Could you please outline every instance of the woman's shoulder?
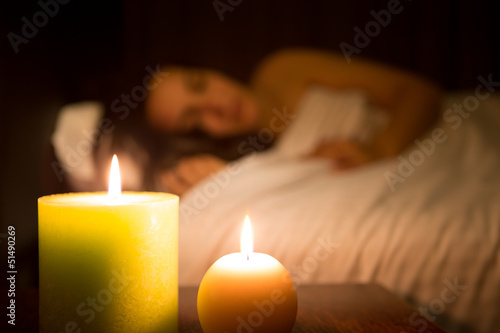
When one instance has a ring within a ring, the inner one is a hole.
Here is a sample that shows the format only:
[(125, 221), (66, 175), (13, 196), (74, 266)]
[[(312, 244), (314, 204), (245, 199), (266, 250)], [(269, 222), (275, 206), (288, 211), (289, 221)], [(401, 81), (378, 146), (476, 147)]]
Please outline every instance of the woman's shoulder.
[(298, 71), (302, 65), (321, 59), (325, 59), (342, 61), (343, 59), (341, 55), (337, 53), (309, 48), (288, 48), (278, 50), (265, 57), (257, 66), (253, 76), (252, 83), (260, 81), (264, 79), (268, 80), (274, 77), (288, 77)]
[(250, 84), (251, 88), (255, 91), (270, 93), (282, 99), (288, 99), (290, 94), (295, 94), (300, 90), (303, 83), (303, 70), (308, 67), (307, 64), (314, 58), (321, 56), (326, 56), (327, 52), (310, 49), (300, 49), (294, 48), (292, 49), (282, 49), (274, 52), (267, 56), (259, 63), (254, 72)]
[(333, 70), (337, 73), (347, 66), (344, 57), (339, 53), (333, 51), (329, 51), (310, 48), (290, 48), (276, 51), (264, 58), (257, 67), (250, 83), (253, 88), (268, 87), (284, 87), (304, 84), (311, 76), (320, 75), (326, 70)]
[(275, 105), (280, 105), (285, 104), (292, 110), (299, 100), (302, 93), (310, 82), (311, 75), (318, 71), (315, 64), (322, 63), (321, 59), (337, 59), (338, 55), (332, 52), (322, 51), (314, 49), (299, 48), (290, 48), (276, 51), (265, 57), (257, 67), (250, 83), (250, 87), (256, 94), (263, 95)]

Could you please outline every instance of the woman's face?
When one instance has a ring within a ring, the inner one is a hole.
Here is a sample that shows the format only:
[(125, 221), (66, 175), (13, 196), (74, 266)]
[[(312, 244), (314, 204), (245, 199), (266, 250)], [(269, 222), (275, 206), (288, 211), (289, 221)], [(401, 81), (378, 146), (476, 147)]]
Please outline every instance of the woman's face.
[(150, 92), (146, 105), (146, 110), (149, 122), (155, 127), (168, 132), (187, 132), (194, 129), (199, 129), (211, 135), (218, 137), (224, 137), (242, 134), (256, 130), (259, 116), (258, 108), (255, 98), (247, 88), (233, 80), (215, 71), (201, 69), (171, 68), (166, 71), (168, 75), (163, 74), (157, 81), (162, 81)]

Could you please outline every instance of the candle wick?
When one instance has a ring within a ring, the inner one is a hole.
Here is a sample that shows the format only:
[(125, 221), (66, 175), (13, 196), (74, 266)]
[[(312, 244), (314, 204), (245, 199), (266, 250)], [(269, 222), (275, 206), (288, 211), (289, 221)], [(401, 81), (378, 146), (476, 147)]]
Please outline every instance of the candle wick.
[(247, 253), (247, 262), (249, 259), (249, 253)]

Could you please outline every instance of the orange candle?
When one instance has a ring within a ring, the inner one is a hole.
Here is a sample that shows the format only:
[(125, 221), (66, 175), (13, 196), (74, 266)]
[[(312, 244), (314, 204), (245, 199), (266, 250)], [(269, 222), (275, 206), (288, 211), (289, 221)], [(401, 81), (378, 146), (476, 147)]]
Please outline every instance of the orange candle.
[(245, 332), (257, 332), (287, 333), (291, 331), (295, 321), (297, 310), (297, 302), (296, 289), (290, 276), (282, 264), (271, 256), (260, 253), (254, 253), (250, 222), (247, 215), (243, 228), (240, 253), (234, 253), (224, 256), (215, 262), (206, 273), (199, 287), (197, 308), (200, 322), (204, 333)]

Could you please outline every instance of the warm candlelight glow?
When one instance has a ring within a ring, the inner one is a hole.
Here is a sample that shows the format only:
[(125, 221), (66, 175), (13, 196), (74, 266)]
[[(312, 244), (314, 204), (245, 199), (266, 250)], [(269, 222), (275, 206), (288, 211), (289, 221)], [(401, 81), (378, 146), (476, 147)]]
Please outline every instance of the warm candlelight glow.
[(245, 219), (242, 231), (241, 238), (241, 252), (246, 255), (247, 261), (249, 258), (251, 253), (253, 253), (253, 239), (250, 221), (248, 214)]
[(112, 160), (109, 177), (108, 190), (108, 197), (112, 198), (116, 198), (120, 196), (121, 194), (121, 180), (119, 167), (118, 160), (116, 155), (114, 155)]

